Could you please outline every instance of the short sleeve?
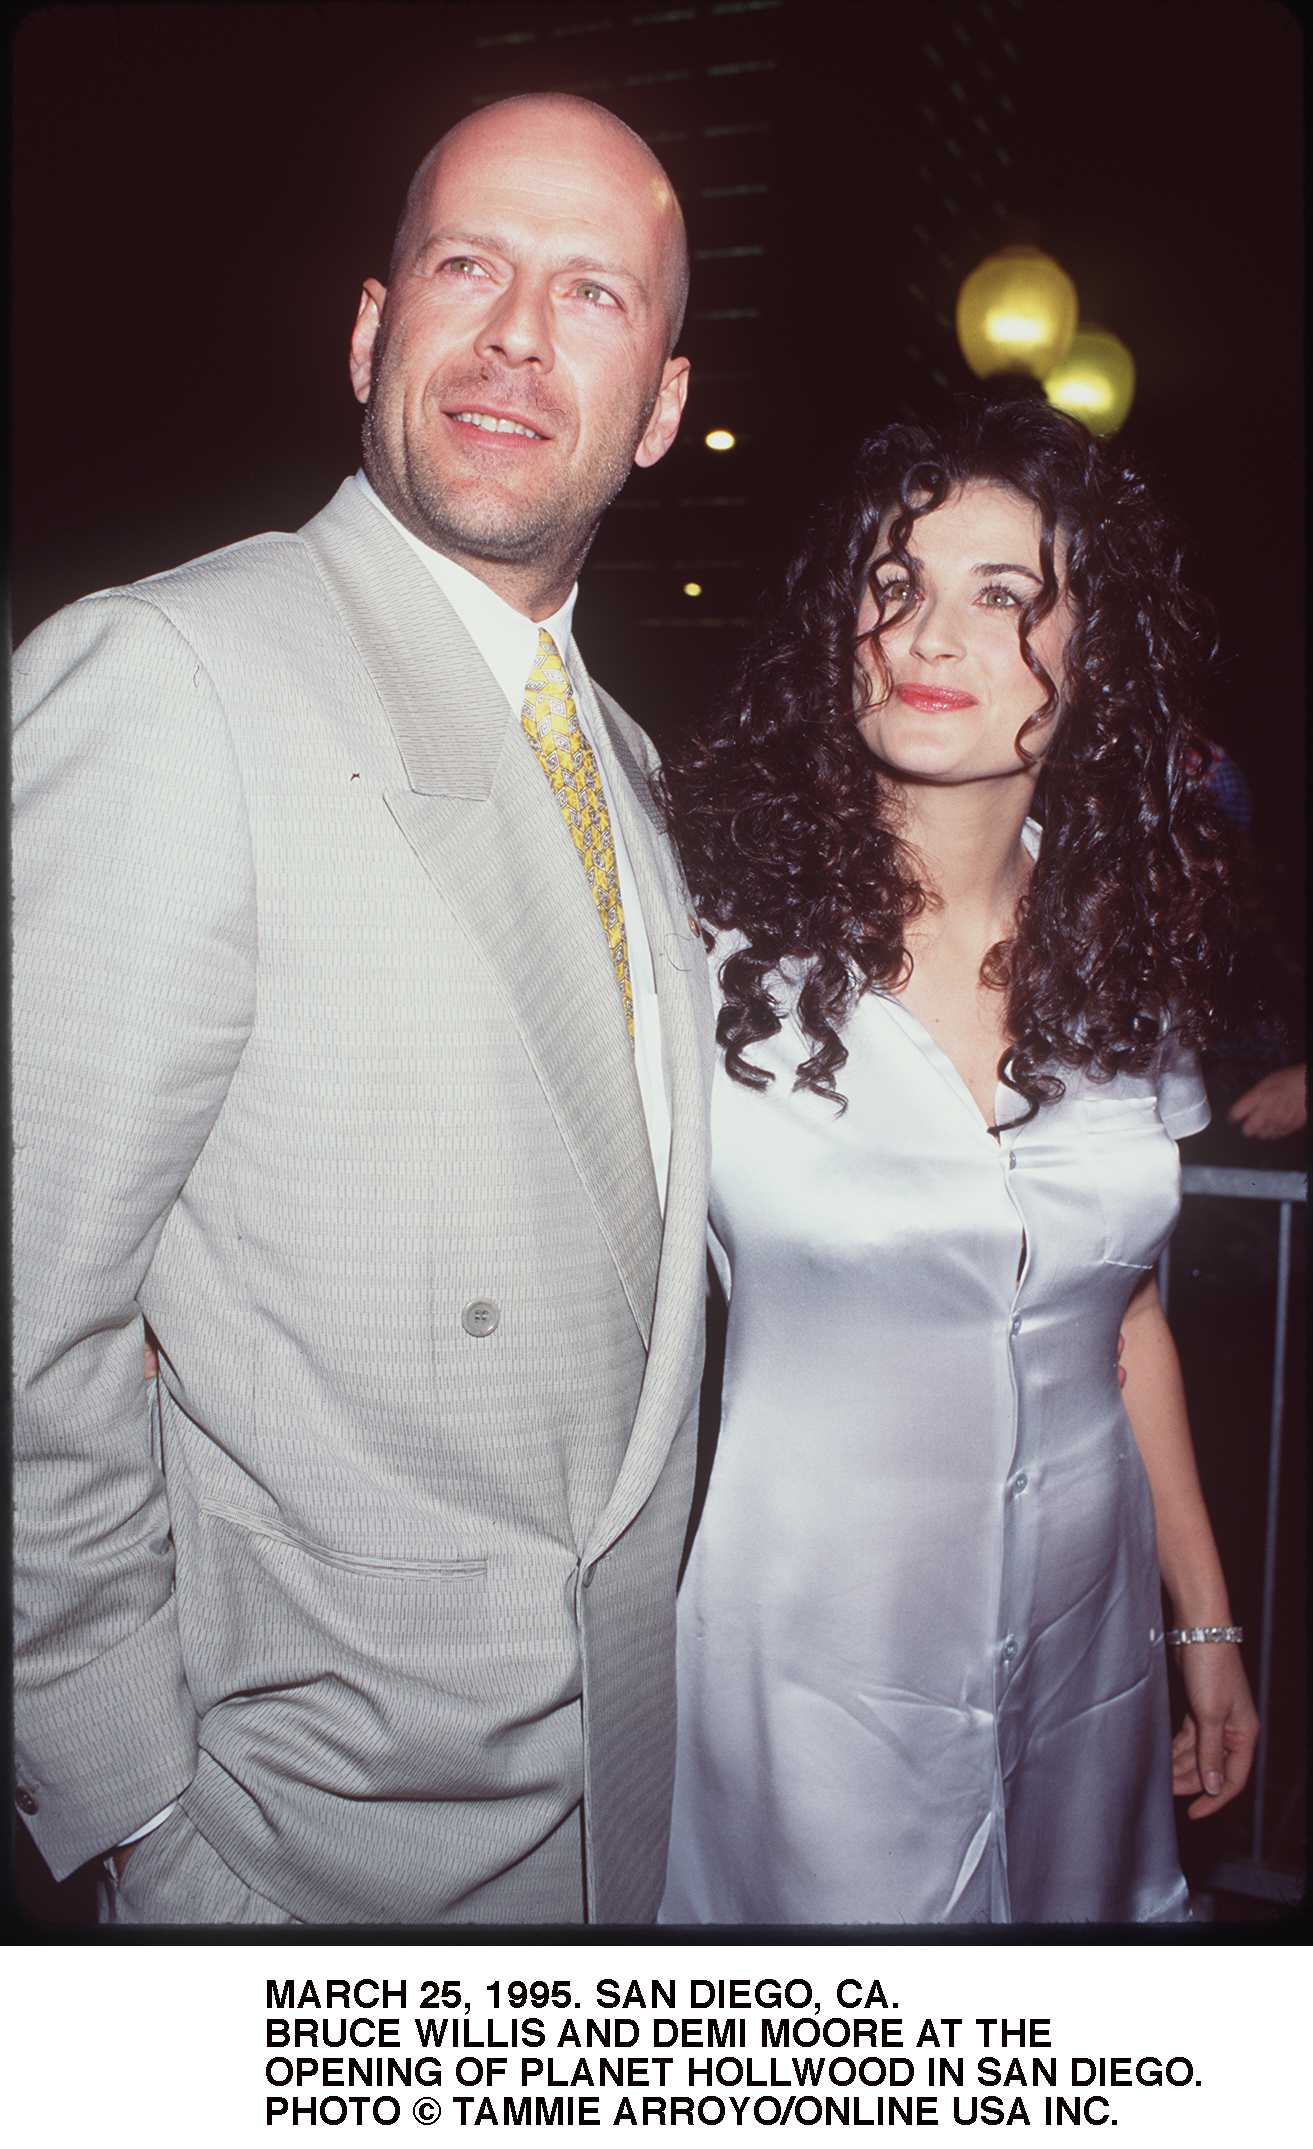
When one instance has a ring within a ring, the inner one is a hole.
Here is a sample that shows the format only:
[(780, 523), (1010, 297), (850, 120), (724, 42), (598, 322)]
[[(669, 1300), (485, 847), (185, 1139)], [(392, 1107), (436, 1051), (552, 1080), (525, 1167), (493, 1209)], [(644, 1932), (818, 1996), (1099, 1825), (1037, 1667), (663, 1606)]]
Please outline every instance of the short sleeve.
[(1202, 1130), (1210, 1121), (1211, 1113), (1197, 1055), (1169, 1032), (1160, 1050), (1156, 1071), (1158, 1114), (1168, 1131), (1177, 1142)]

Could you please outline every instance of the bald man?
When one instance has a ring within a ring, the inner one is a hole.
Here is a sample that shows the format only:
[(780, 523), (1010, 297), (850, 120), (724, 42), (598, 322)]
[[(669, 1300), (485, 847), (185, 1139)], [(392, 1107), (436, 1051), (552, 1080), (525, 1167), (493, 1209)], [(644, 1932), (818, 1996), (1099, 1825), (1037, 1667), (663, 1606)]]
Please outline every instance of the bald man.
[[(672, 1768), (674, 1585), (689, 1503), (701, 1337), (710, 1015), (701, 944), (649, 790), (654, 758), (642, 733), (590, 678), (571, 633), (576, 579), (601, 515), (633, 467), (656, 463), (677, 434), (689, 372), (675, 351), (688, 275), (680, 209), (660, 164), (614, 116), (578, 98), (509, 99), (461, 123), (425, 158), (407, 197), (386, 285), (366, 280), (350, 345), (351, 382), (364, 409), (363, 466), (300, 532), (262, 536), (57, 614), (17, 654), (15, 1062), (19, 1808), (56, 1877), (103, 1858), (102, 1917), (121, 1924), (648, 1921), (661, 1893)], [(142, 1384), (143, 1315), (159, 1341), (158, 1381)]]

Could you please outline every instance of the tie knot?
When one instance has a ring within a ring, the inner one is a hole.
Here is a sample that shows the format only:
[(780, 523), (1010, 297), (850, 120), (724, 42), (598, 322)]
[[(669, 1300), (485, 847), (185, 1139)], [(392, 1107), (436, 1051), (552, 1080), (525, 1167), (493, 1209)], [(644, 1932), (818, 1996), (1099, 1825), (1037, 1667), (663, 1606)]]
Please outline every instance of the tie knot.
[(545, 629), (539, 628), (538, 645), (530, 678), (530, 686), (557, 692), (568, 691), (569, 682), (562, 658), (552, 635)]
[(569, 732), (577, 720), (569, 677), (553, 638), (545, 629), (539, 629), (538, 650), (526, 684), (524, 710), (527, 725), (539, 733), (555, 732), (563, 734)]

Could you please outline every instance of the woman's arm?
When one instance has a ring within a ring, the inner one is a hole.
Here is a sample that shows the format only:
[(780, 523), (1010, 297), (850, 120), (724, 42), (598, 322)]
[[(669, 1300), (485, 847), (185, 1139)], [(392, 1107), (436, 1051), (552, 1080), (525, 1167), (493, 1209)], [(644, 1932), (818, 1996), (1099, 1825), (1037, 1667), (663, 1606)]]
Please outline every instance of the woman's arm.
[[(1133, 1296), (1123, 1321), (1125, 1382), (1123, 1400), (1150, 1483), (1155, 1512), (1161, 1571), (1178, 1626), (1231, 1625), (1233, 1614), (1197, 1471), (1178, 1359), (1152, 1271)], [(1237, 1645), (1226, 1643), (1182, 1644), (1178, 1655), (1187, 1693), (1187, 1716), (1173, 1743), (1173, 1790), (1178, 1795), (1195, 1795), (1187, 1813), (1192, 1820), (1217, 1812), (1243, 1789), (1251, 1768), (1259, 1725)]]

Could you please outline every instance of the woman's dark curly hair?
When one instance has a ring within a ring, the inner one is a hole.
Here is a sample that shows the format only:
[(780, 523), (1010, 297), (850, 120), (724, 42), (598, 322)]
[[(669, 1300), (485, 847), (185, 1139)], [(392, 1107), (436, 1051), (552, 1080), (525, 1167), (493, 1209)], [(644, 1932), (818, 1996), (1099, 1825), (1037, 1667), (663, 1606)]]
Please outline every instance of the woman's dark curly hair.
[[(773, 1078), (744, 1055), (781, 1026), (768, 985), (781, 960), (805, 958), (797, 1015), (810, 1046), (793, 1085), (845, 1102), (834, 1080), (848, 1057), (840, 1032), (857, 995), (906, 982), (905, 925), (933, 902), (900, 835), (887, 779), (857, 730), (866, 672), (858, 666), (858, 607), (868, 587), (877, 607), (869, 660), (890, 686), (879, 638), (914, 602), (915, 569), (907, 550), (915, 521), (973, 480), (1005, 486), (1039, 510), (1042, 588), (1017, 616), (1022, 653), (1044, 696), (1017, 736), (1023, 758), (1029, 732), (1059, 711), (1032, 807), (1045, 834), (1010, 940), (989, 950), (981, 976), (1005, 993), (1009, 1047), (999, 1073), (1034, 1111), (1064, 1094), (1057, 1068), (1145, 1072), (1169, 1023), (1185, 1043), (1199, 1047), (1221, 1028), (1234, 933), (1225, 823), (1205, 788), (1206, 753), (1190, 721), (1212, 645), (1203, 611), (1182, 584), (1180, 548), (1140, 480), (1110, 448), (1039, 399), (960, 398), (943, 424), (891, 423), (865, 441), (843, 490), (818, 516), (787, 573), (783, 598), (739, 668), (727, 703), (668, 756), (663, 780), (669, 821), (695, 902), (710, 928), (737, 929), (747, 943), (721, 965), (724, 1002), (717, 1033), (732, 1077), (758, 1088)], [(1060, 693), (1030, 648), (1029, 633), (1060, 599), (1053, 554), (1061, 532), (1072, 621)], [(896, 560), (910, 588), (898, 609), (876, 589), (876, 571)]]

